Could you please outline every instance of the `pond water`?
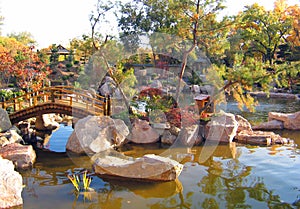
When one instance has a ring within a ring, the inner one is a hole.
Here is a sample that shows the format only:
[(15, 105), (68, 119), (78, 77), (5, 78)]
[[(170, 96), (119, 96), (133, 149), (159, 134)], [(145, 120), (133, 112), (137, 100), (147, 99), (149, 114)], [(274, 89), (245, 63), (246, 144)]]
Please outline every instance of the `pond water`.
[[(71, 126), (62, 126), (51, 138), (48, 149), (56, 152), (38, 152), (37, 161), (32, 169), (21, 172), (25, 186), (22, 194), (24, 201), (23, 209), (54, 208), (101, 208), (105, 209), (146, 208), (156, 209), (169, 208), (208, 208), (212, 209), (233, 208), (300, 208), (300, 151), (297, 146), (280, 146), (264, 147), (233, 145), (219, 145), (215, 148), (206, 146), (197, 146), (189, 149), (185, 148), (179, 148), (169, 149), (158, 144), (144, 146), (128, 145), (122, 151), (127, 155), (138, 157), (148, 153), (152, 153), (169, 156), (184, 164), (184, 169), (176, 182), (156, 183), (150, 183), (115, 181), (104, 180), (94, 175), (90, 187), (95, 190), (86, 196), (82, 194), (75, 195), (73, 186), (67, 177), (68, 174), (81, 172), (86, 169), (93, 172), (89, 156), (75, 156), (65, 152), (65, 142), (72, 130)], [(267, 111), (291, 112), (300, 110), (300, 106), (298, 101), (281, 102), (277, 100), (270, 103), (262, 102), (256, 114), (237, 111), (235, 102), (227, 105), (227, 112), (240, 113), (251, 121), (265, 120)], [(281, 135), (294, 139), (297, 145), (300, 145), (300, 132), (290, 131), (282, 131)], [(206, 158), (202, 158), (210, 147), (214, 151)]]

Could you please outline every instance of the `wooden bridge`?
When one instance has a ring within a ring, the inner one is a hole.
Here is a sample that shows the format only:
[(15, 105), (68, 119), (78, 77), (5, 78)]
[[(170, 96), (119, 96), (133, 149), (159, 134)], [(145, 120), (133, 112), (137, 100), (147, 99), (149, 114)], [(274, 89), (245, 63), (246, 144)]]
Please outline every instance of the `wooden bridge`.
[(78, 118), (82, 118), (88, 115), (110, 115), (111, 107), (111, 101), (110, 97), (103, 97), (92, 93), (86, 90), (82, 90), (69, 86), (56, 86), (45, 88), (16, 97), (7, 101), (2, 101), (0, 104), (3, 109), (8, 111), (11, 122), (14, 124), (38, 115), (50, 113), (55, 113), (68, 115), (73, 116)]

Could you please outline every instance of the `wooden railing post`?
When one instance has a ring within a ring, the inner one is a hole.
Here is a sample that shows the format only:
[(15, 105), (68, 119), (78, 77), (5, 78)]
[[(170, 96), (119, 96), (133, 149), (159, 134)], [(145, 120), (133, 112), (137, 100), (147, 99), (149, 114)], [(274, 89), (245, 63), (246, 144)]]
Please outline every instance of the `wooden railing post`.
[(106, 95), (104, 99), (104, 109), (103, 107), (104, 111), (104, 115), (106, 116), (110, 116), (111, 114), (111, 100), (110, 95)]
[(3, 95), (1, 98), (1, 103), (2, 109), (6, 110), (5, 109), (5, 99)]
[(14, 112), (17, 111), (17, 103), (16, 94), (13, 94), (14, 100), (13, 99), (14, 103), (13, 105), (14, 107)]
[(37, 93), (35, 94), (34, 92), (33, 95), (33, 105), (36, 106), (37, 104), (37, 95), (38, 97)]
[(109, 94), (108, 96), (108, 97), (107, 101), (108, 99), (107, 104), (107, 115), (110, 116), (111, 114), (111, 98)]
[(53, 89), (49, 90), (51, 91), (51, 102), (55, 103), (53, 102), (55, 102), (54, 91)]

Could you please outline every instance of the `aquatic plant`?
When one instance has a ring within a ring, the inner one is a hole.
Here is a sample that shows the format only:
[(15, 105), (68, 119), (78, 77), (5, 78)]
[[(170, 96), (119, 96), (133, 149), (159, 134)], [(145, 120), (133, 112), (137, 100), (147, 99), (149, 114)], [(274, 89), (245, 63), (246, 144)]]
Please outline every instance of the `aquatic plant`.
[(72, 174), (74, 175), (68, 175), (68, 177), (71, 182), (76, 190), (76, 191), (80, 192), (78, 191), (88, 191), (90, 187), (89, 187), (91, 183), (92, 178), (88, 176), (87, 177), (87, 172), (86, 170), (83, 174), (82, 178), (82, 182), (80, 179), (79, 173), (78, 175)]

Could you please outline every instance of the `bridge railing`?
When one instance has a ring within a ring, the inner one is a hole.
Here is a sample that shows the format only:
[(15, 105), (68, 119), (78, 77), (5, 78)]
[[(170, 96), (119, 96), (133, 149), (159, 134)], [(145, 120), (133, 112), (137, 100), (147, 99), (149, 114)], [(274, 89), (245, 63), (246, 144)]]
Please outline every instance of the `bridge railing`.
[(110, 115), (110, 111), (111, 101), (109, 96), (105, 97), (99, 95), (86, 90), (77, 89), (71, 86), (55, 86), (53, 87), (47, 87), (33, 92), (29, 92), (25, 94), (11, 99), (6, 101), (1, 101), (1, 107), (6, 110), (10, 113), (16, 112), (24, 109), (42, 104), (49, 103), (59, 103), (71, 106), (75, 106), (78, 108), (84, 109), (88, 111), (93, 112), (96, 114), (100, 114), (101, 113), (105, 115)]

